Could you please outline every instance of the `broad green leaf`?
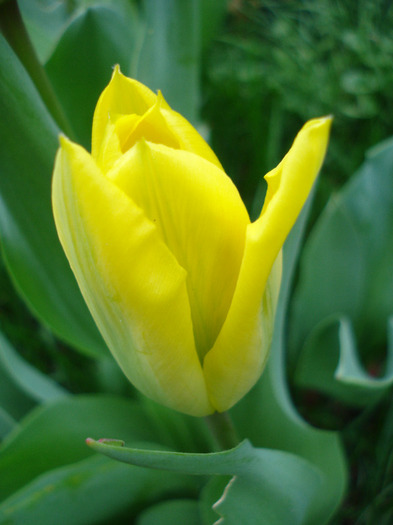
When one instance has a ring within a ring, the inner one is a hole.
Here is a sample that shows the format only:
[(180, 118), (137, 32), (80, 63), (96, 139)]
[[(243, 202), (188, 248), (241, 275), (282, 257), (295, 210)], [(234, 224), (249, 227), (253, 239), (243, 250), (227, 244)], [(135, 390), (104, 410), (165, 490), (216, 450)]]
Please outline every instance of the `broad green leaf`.
[(36, 402), (42, 402), (55, 400), (67, 394), (67, 391), (50, 378), (39, 371), (27, 362), (12, 348), (10, 344), (0, 332), (0, 366), (7, 372), (9, 377), (18, 389)]
[[(166, 472), (131, 467), (102, 457), (94, 456), (75, 463), (46, 472), (0, 504), (0, 523), (11, 523), (15, 525), (35, 524), (44, 525), (87, 525), (95, 523), (108, 523), (117, 522), (116, 518), (123, 517), (122, 523), (130, 523), (141, 507), (177, 493), (180, 497), (190, 497), (195, 493), (197, 486), (194, 478)], [(175, 520), (170, 523), (194, 523), (190, 521)], [(155, 523), (165, 524), (160, 519)]]
[(68, 396), (56, 402), (37, 408), (8, 435), (0, 450), (0, 500), (4, 499), (33, 480), (33, 479), (49, 470), (76, 462), (90, 456), (91, 452), (84, 442), (86, 438), (93, 435), (106, 436), (116, 436), (128, 441), (156, 441), (157, 431), (153, 428), (143, 410), (135, 403), (122, 398), (100, 395), (74, 397)]
[(84, 303), (58, 240), (52, 216), (50, 194), (51, 178), (59, 131), (47, 111), (26, 72), (4, 39), (0, 35), (0, 113), (2, 117), (0, 123), (0, 240), (6, 265), (19, 292), (35, 314), (57, 335), (75, 347), (91, 355), (104, 355), (107, 351)]
[(239, 475), (232, 479), (219, 501), (214, 505), (214, 509), (223, 517), (221, 523), (227, 525), (236, 525), (240, 523), (250, 525), (254, 524), (263, 525), (280, 525), (287, 523), (293, 525), (303, 524), (308, 522), (313, 503), (318, 504), (318, 495), (323, 486), (322, 474), (308, 462), (298, 456), (292, 455), (279, 451), (264, 449), (258, 449), (256, 456), (256, 463), (249, 467), (249, 472), (244, 476)]
[(107, 442), (88, 440), (89, 446), (94, 450), (119, 461), (150, 468), (197, 475), (229, 475), (233, 476), (223, 495), (213, 508), (223, 517), (222, 523), (230, 525), (259, 523), (261, 525), (280, 525), (287, 522), (296, 525), (305, 523), (312, 505), (323, 484), (321, 473), (307, 461), (295, 455), (276, 450), (262, 449), (255, 449), (246, 440), (235, 448), (222, 452), (203, 454), (193, 454), (128, 448)]
[(192, 525), (201, 525), (201, 521), (199, 515), (198, 502), (195, 500), (184, 499), (180, 500), (171, 500), (162, 502), (145, 510), (139, 517), (136, 522), (136, 525), (158, 525), (156, 524), (165, 525), (183, 524)]
[(344, 494), (347, 478), (347, 471), (342, 446), (337, 433), (315, 429), (302, 420), (291, 401), (287, 385), (284, 360), (286, 345), (286, 315), (291, 287), (291, 283), (309, 206), (311, 201), (309, 201), (284, 245), (283, 274), (270, 357), (266, 368), (260, 380), (251, 392), (230, 411), (242, 436), (249, 438), (254, 446), (271, 448), (290, 452), (304, 458), (317, 468), (321, 474), (321, 483), (317, 487), (317, 493), (313, 499), (309, 514), (303, 523), (306, 525), (322, 525), (328, 521), (339, 505)]
[(136, 78), (147, 85), (154, 91), (161, 90), (165, 98), (174, 109), (183, 115), (195, 125), (199, 124), (201, 59), (202, 51), (209, 43), (223, 18), (228, 2), (224, 0), (190, 0), (186, 2), (179, 0), (145, 0), (142, 4), (144, 26), (141, 32), (139, 53), (135, 57), (134, 67), (130, 72)]
[(145, 24), (141, 49), (137, 59), (135, 74), (136, 78), (147, 85), (154, 91), (161, 90), (165, 98), (171, 106), (195, 124), (197, 120), (200, 94), (199, 87), (201, 40), (200, 2), (196, 0), (190, 0), (186, 3), (182, 0), (147, 0), (143, 3)]
[(124, 20), (119, 13), (110, 8), (98, 6), (89, 8), (84, 11), (69, 25), (59, 41), (45, 68), (66, 113), (79, 142), (90, 151), (93, 114), (99, 96), (109, 81), (114, 65), (119, 64), (126, 74), (134, 48), (135, 28), (131, 20)]
[(380, 378), (373, 377), (366, 372), (359, 361), (355, 338), (351, 323), (348, 318), (343, 317), (339, 318), (328, 318), (317, 325), (306, 340), (296, 368), (295, 379), (300, 386), (316, 389), (350, 404), (357, 406), (364, 406), (378, 401), (393, 384), (393, 318), (390, 319), (389, 328), (389, 340), (387, 364), (384, 377)]
[(296, 360), (306, 338), (317, 324), (333, 315), (345, 315), (352, 322), (359, 348), (369, 353), (377, 346), (385, 345), (387, 319), (393, 312), (393, 279), (391, 278), (393, 261), (393, 138), (370, 150), (361, 168), (337, 195), (332, 197), (313, 230), (306, 244), (301, 262), (299, 283), (295, 292), (291, 321), (291, 350), (292, 366), (296, 367)]

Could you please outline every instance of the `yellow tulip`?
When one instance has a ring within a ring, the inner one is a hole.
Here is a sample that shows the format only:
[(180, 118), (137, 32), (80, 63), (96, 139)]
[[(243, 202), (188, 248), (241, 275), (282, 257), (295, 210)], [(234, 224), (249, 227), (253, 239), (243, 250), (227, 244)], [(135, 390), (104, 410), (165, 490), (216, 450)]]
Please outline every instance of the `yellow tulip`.
[(143, 85), (122, 75), (117, 67), (109, 84), (100, 97), (94, 114), (91, 153), (62, 136), (54, 170), (52, 196), (55, 221), (60, 240), (88, 307), (106, 343), (128, 379), (147, 396), (178, 411), (199, 416), (227, 410), (243, 397), (260, 377), (268, 355), (281, 276), (281, 248), (311, 189), (324, 157), (330, 128), (330, 118), (312, 119), (302, 128), (289, 152), (275, 169), (266, 175), (268, 189), (260, 217), (252, 224), (238, 192), (210, 148), (188, 121), (169, 107), (160, 93), (156, 95)]

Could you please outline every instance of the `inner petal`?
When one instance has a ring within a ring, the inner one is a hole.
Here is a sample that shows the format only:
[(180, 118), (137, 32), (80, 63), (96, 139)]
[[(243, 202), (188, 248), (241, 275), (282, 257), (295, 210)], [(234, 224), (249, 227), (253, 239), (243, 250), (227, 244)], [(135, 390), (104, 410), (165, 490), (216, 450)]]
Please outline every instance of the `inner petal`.
[(164, 144), (175, 149), (179, 148), (179, 142), (168, 126), (161, 112), (161, 96), (158, 96), (156, 102), (145, 114), (141, 116), (133, 114), (121, 116), (116, 123), (116, 132), (119, 138), (119, 142), (123, 153), (127, 151), (139, 140), (143, 138), (151, 142)]
[(249, 222), (247, 211), (234, 185), (222, 170), (204, 159), (191, 153), (141, 141), (125, 154), (108, 175), (141, 208), (156, 227), (165, 242), (180, 264), (187, 271), (187, 286), (197, 350), (201, 362), (214, 343), (224, 322), (231, 302), (238, 276), (244, 248), (246, 227)]

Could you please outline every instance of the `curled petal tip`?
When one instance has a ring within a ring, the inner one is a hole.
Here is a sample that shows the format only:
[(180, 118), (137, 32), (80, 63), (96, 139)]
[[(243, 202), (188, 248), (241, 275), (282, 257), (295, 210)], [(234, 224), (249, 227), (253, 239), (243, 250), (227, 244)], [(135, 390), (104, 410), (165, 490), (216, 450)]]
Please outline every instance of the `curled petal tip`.
[(314, 127), (325, 126), (329, 129), (330, 129), (333, 119), (333, 115), (327, 115), (325, 116), (309, 120), (305, 125), (305, 127)]

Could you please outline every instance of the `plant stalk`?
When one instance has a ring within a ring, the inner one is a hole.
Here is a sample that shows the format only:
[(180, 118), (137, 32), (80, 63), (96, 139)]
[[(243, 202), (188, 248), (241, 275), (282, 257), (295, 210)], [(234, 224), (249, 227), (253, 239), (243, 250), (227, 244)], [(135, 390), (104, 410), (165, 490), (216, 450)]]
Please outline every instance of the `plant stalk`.
[(67, 118), (59, 102), (45, 71), (36, 54), (27, 32), (16, 0), (8, 0), (0, 4), (0, 29), (3, 35), (10, 45), (27, 71), (41, 96), (44, 103), (54, 119), (63, 132), (71, 138), (73, 138), (74, 134)]
[(217, 412), (211, 415), (210, 415), (205, 418), (207, 425), (215, 440), (220, 450), (225, 450), (236, 447), (240, 442), (239, 438), (232, 420), (228, 412), (219, 413)]

